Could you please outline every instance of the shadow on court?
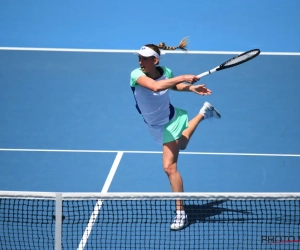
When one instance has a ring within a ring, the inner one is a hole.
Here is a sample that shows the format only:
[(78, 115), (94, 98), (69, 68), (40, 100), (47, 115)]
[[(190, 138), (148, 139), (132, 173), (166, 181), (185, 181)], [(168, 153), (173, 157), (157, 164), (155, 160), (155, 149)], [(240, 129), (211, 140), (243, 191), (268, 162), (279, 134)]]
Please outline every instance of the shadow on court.
[(221, 204), (227, 202), (227, 200), (223, 200), (221, 201), (216, 201), (208, 203), (204, 205), (200, 205), (190, 204), (185, 205), (185, 211), (187, 215), (189, 221), (189, 225), (197, 223), (211, 222), (218, 222), (241, 221), (245, 221), (245, 218), (242, 218), (237, 215), (245, 214), (249, 214), (251, 213), (245, 210), (224, 208), (223, 207), (219, 207), (217, 206)]

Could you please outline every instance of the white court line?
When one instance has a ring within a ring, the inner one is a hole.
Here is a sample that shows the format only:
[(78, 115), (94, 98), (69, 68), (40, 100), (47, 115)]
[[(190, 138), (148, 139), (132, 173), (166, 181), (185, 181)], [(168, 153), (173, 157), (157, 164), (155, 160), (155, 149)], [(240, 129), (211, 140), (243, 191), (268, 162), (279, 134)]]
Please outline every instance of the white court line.
[[(137, 151), (115, 150), (77, 150), (49, 149), (26, 149), (0, 148), (0, 151), (22, 152), (43, 152), (64, 153), (117, 153), (121, 152), (123, 153), (144, 154), (162, 154), (162, 151)], [(237, 156), (257, 156), (276, 157), (300, 157), (300, 154), (278, 154), (256, 153), (245, 153), (225, 152), (180, 152), (180, 154), (195, 155), (216, 155)]]
[(114, 176), (118, 167), (120, 162), (123, 155), (123, 153), (122, 151), (118, 151), (116, 157), (112, 166), (106, 180), (101, 192), (102, 193), (107, 193)]
[[(103, 200), (98, 200), (94, 208), (93, 212), (90, 217), (89, 221), (86, 228), (81, 240), (78, 246), (77, 250), (83, 250), (85, 246), (89, 236), (92, 230), (92, 228), (96, 220), (100, 210), (102, 206)], [(124, 152), (118, 151), (116, 157), (108, 175), (104, 185), (102, 189), (101, 193), (107, 193), (113, 178), (120, 162)]]
[[(59, 52), (82, 52), (89, 53), (87, 52), (96, 53), (134, 53), (138, 50), (131, 50), (109, 49), (90, 49), (68, 48), (47, 48), (25, 47), (0, 47), (0, 50), (4, 50), (25, 51), (38, 51)], [(169, 54), (239, 54), (244, 52), (246, 51), (190, 51), (186, 52), (182, 51), (164, 51), (164, 53)], [(270, 55), (289, 56), (300, 56), (300, 52), (265, 52), (261, 51), (260, 55)]]

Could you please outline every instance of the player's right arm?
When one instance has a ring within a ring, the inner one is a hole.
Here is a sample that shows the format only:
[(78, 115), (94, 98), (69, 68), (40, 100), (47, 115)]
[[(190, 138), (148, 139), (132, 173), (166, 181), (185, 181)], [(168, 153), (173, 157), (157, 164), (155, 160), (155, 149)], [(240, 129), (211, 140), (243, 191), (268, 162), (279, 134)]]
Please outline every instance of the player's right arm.
[(198, 77), (194, 75), (183, 75), (174, 77), (170, 79), (160, 80), (161, 81), (156, 81), (151, 78), (147, 76), (143, 75), (138, 78), (136, 82), (140, 85), (155, 92), (156, 92), (171, 88), (176, 85), (183, 82), (191, 84), (193, 84), (199, 80), (199, 77)]

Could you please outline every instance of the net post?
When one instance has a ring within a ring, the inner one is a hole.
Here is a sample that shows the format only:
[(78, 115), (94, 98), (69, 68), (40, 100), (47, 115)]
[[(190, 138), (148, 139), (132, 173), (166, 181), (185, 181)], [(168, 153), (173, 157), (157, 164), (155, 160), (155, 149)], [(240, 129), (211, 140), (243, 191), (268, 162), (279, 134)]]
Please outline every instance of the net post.
[(62, 222), (62, 193), (56, 193), (56, 197), (55, 216), (55, 250), (61, 250), (61, 240)]

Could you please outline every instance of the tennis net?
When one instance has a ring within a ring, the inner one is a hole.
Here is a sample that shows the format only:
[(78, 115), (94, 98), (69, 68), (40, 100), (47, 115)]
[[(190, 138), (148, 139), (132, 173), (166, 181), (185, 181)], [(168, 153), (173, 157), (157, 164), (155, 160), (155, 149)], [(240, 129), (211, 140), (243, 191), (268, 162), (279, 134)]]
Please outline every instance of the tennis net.
[[(105, 194), (97, 193), (43, 193), (13, 192), (1, 191), (0, 196), (0, 250), (29, 249), (41, 249), (45, 250), (54, 249), (182, 249), (300, 249), (300, 193), (109, 193)], [(175, 200), (183, 200), (189, 224), (185, 229), (171, 232), (170, 227), (175, 215)]]

